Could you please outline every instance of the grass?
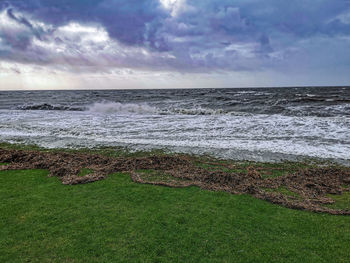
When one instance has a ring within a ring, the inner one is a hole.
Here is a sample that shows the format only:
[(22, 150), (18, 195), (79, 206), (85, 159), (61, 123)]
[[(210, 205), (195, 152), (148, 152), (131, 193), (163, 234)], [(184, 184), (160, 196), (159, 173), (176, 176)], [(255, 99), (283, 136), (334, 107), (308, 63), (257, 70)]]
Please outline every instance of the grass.
[(83, 148), (74, 149), (62, 148), (55, 148), (51, 149), (45, 148), (35, 145), (20, 144), (14, 143), (15, 144), (10, 143), (0, 142), (0, 148), (7, 149), (25, 150), (29, 150), (47, 152), (59, 152), (76, 153), (97, 154), (112, 157), (145, 157), (153, 155), (166, 155), (164, 154), (170, 155), (162, 150), (140, 151), (132, 151), (127, 148), (123, 147), (117, 147)]
[(179, 189), (133, 183), (128, 175), (119, 173), (111, 175), (105, 180), (83, 185), (62, 185), (56, 177), (47, 177), (48, 172), (44, 170), (29, 170), (25, 171), (0, 171), (0, 262), (348, 262), (350, 247), (350, 216), (335, 216), (288, 209), (245, 195), (233, 195), (222, 192), (203, 191), (196, 187), (183, 188)]
[(82, 168), (78, 175), (79, 176), (84, 176), (90, 174), (92, 174), (94, 171), (91, 169), (87, 168), (83, 168), (83, 170)]
[(143, 179), (149, 182), (167, 182), (186, 181), (179, 178), (174, 177), (168, 174), (163, 171), (148, 169), (144, 169), (140, 170), (136, 170), (135, 172)]
[(282, 176), (283, 175), (295, 172), (301, 169), (310, 168), (318, 166), (324, 164), (320, 162), (295, 162), (287, 161), (275, 163), (266, 163), (246, 161), (245, 162), (237, 161), (220, 160), (215, 163), (208, 163), (200, 159), (196, 162), (198, 166), (203, 168), (215, 171), (215, 170), (219, 170), (224, 172), (233, 173), (247, 173), (247, 168), (251, 168), (259, 171), (263, 178)]
[(335, 209), (339, 209), (350, 210), (350, 192), (345, 192), (341, 195), (328, 195), (328, 197), (332, 198), (335, 202), (334, 204), (328, 205), (326, 206)]

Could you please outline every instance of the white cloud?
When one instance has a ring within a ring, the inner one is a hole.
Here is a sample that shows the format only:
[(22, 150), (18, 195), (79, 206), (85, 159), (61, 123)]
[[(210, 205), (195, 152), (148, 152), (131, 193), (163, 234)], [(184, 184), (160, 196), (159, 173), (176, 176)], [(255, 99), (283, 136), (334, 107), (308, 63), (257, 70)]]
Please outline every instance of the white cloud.
[(58, 37), (60, 36), (64, 36), (69, 39), (72, 40), (80, 39), (85, 42), (100, 43), (109, 41), (109, 37), (108, 34), (105, 29), (98, 25), (84, 25), (74, 22), (72, 22), (64, 26), (60, 27), (55, 31), (54, 35)]
[(233, 51), (237, 52), (240, 56), (247, 58), (253, 58), (256, 56), (255, 52), (259, 47), (260, 46), (256, 43), (233, 43), (225, 48), (226, 51)]
[(159, 0), (164, 7), (165, 9), (169, 10), (172, 17), (176, 17), (177, 16), (181, 13), (187, 11), (195, 9), (193, 7), (186, 4), (186, 0)]
[(348, 12), (346, 12), (337, 16), (336, 18), (338, 18), (342, 23), (346, 24), (350, 24), (350, 12), (346, 11)]
[(21, 24), (14, 20), (9, 18), (7, 14), (6, 10), (2, 10), (4, 11), (0, 12), (0, 30), (3, 31), (12, 31), (16, 32), (25, 31), (29, 32), (29, 30), (22, 24)]

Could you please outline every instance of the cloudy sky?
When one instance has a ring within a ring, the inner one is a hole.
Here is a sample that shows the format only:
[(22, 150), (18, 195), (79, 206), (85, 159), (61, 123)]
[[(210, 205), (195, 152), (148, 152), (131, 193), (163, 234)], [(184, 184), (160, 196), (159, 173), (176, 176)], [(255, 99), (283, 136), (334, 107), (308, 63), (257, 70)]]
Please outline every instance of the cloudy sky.
[(0, 90), (15, 89), (55, 89), (148, 88), (237, 87), (266, 86), (333, 85), (350, 85), (350, 0), (294, 0), (290, 1), (278, 0), (0, 0)]

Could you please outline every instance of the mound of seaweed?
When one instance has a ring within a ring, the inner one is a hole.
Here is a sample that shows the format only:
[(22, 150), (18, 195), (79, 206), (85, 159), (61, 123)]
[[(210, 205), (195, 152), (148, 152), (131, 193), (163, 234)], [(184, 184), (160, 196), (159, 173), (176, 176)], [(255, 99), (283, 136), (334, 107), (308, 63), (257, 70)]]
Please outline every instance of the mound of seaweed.
[[(218, 191), (224, 191), (235, 194), (249, 194), (257, 198), (261, 199), (290, 208), (341, 215), (350, 215), (350, 210), (336, 210), (323, 206), (335, 202), (326, 195), (335, 194), (339, 195), (346, 191), (350, 191), (350, 169), (342, 167), (321, 167), (305, 169), (301, 169), (296, 172), (272, 178), (263, 178), (258, 170), (248, 166), (247, 171), (234, 173), (220, 170), (214, 171), (197, 166), (192, 157), (184, 155), (175, 156), (165, 155), (142, 157), (123, 157), (115, 158), (99, 155), (76, 153), (30, 151), (7, 149), (0, 148), (0, 162), (9, 164), (0, 166), (0, 170), (19, 169), (48, 169), (51, 175), (59, 178), (63, 184), (82, 184), (101, 180), (110, 174), (117, 172), (128, 172), (134, 182), (175, 187), (197, 186), (203, 189)], [(167, 175), (168, 181), (160, 178), (148, 178), (143, 176), (140, 170), (155, 170)], [(79, 176), (79, 172), (84, 168), (92, 169), (93, 173), (83, 176)], [(290, 195), (273, 190), (282, 187), (294, 194)]]

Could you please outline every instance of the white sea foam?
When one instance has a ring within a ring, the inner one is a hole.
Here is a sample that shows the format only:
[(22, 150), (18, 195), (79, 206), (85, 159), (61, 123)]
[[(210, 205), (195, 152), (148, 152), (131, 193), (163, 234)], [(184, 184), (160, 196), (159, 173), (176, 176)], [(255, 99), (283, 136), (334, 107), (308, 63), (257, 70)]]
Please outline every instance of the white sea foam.
[(9, 142), (21, 142), (48, 147), (84, 147), (107, 146), (127, 146), (132, 149), (150, 149), (159, 148), (173, 151), (211, 154), (220, 157), (238, 159), (273, 160), (295, 156), (304, 156), (325, 158), (346, 159), (350, 161), (350, 90), (307, 88), (309, 89), (209, 90), (200, 90), (92, 91), (0, 92), (0, 141)]
[(213, 109), (203, 108), (200, 106), (195, 106), (191, 108), (174, 107), (170, 107), (167, 109), (162, 109), (162, 110), (144, 103), (137, 104), (135, 103), (123, 103), (107, 101), (101, 102), (96, 102), (86, 107), (86, 111), (93, 113), (103, 113), (110, 114), (114, 113), (125, 114), (131, 113), (136, 114), (153, 114), (157, 113), (162, 114), (170, 114), (193, 115), (218, 115), (229, 114), (234, 115), (227, 112), (222, 109)]
[[(350, 159), (350, 119), (346, 117), (330, 117), (325, 118), (309, 116), (296, 117), (277, 115), (183, 115), (171, 114), (163, 115), (155, 113), (150, 114), (142, 110), (135, 113), (135, 106), (131, 107), (131, 114), (124, 110), (129, 108), (123, 104), (116, 108), (114, 103), (110, 108), (104, 103), (100, 108), (114, 110), (106, 112), (129, 113), (127, 114), (104, 114), (94, 114), (99, 110), (80, 112), (58, 111), (20, 111), (0, 110), (0, 141), (17, 141), (36, 144), (46, 147), (82, 147), (107, 146), (117, 146), (117, 145), (149, 149), (157, 148), (196, 153), (205, 153), (227, 158), (243, 158), (261, 160), (269, 160), (274, 153), (276, 159), (291, 155), (327, 158)], [(245, 155), (238, 155), (244, 151)], [(136, 109), (140, 109), (138, 104)]]
[(134, 114), (156, 113), (157, 109), (144, 103), (143, 104), (127, 103), (112, 102), (108, 101), (103, 101), (105, 102), (96, 102), (89, 106), (87, 106), (87, 110), (90, 112), (101, 113), (136, 113)]

